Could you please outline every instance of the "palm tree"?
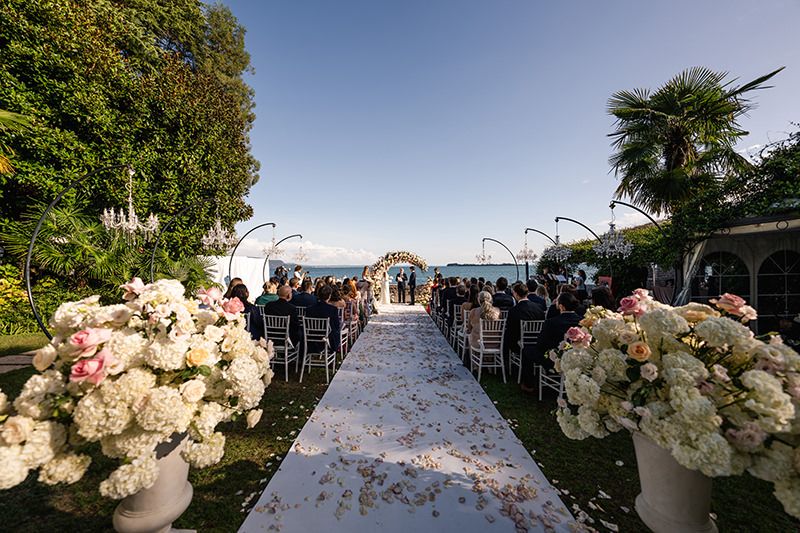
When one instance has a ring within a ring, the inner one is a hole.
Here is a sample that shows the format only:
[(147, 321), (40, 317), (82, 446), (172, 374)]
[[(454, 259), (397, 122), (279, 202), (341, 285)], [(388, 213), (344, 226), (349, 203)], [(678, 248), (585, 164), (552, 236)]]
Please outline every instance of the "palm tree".
[(700, 188), (715, 187), (726, 174), (746, 169), (750, 163), (733, 149), (737, 141), (748, 133), (740, 128), (737, 120), (755, 106), (743, 96), (751, 91), (765, 88), (764, 83), (781, 71), (783, 67), (738, 87), (731, 86), (736, 80), (725, 81), (727, 73), (714, 72), (704, 67), (694, 67), (680, 73), (651, 94), (648, 89), (625, 90), (613, 94), (608, 103), (608, 110), (616, 119), (612, 145), (617, 150), (608, 161), (621, 181), (615, 193), (618, 198), (629, 197), (634, 204), (656, 214), (673, 212)]
[[(31, 123), (26, 116), (0, 109), (0, 133), (7, 130), (18, 131), (30, 127)], [(12, 149), (0, 140), (0, 174), (9, 173), (15, 171), (8, 157), (14, 153)]]

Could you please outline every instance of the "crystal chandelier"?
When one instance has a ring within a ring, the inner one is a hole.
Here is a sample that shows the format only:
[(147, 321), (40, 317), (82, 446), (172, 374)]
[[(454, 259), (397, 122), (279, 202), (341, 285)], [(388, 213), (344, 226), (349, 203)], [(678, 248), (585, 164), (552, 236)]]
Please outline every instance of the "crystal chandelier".
[(278, 247), (276, 242), (275, 231), (275, 227), (273, 227), (273, 233), (270, 245), (262, 250), (269, 257), (276, 257), (280, 256), (284, 254), (284, 250)]
[(202, 243), (205, 249), (227, 250), (235, 246), (238, 240), (236, 234), (223, 228), (220, 218), (217, 217), (214, 224), (202, 238)]
[(302, 244), (301, 244), (298, 249), (297, 253), (296, 253), (294, 258), (297, 263), (300, 264), (307, 262), (308, 258), (308, 256), (303, 249)]
[(489, 264), (491, 261), (491, 255), (487, 255), (485, 251), (485, 241), (482, 246), (482, 251), (480, 254), (476, 254), (476, 259), (478, 264), (483, 265)]
[(133, 177), (136, 173), (132, 168), (128, 168), (128, 182), (127, 186), (128, 198), (128, 207), (127, 212), (121, 208), (118, 212), (115, 208), (106, 208), (100, 217), (102, 223), (106, 230), (123, 234), (128, 242), (136, 242), (136, 233), (142, 233), (146, 241), (149, 239), (157, 232), (159, 225), (159, 221), (157, 216), (151, 213), (144, 222), (141, 221), (135, 211), (133, 203)]
[(527, 263), (532, 262), (538, 257), (528, 246), (527, 239), (527, 234), (526, 234), (523, 248), (516, 254), (516, 260)]
[(609, 224), (609, 231), (602, 236), (599, 242), (594, 245), (593, 249), (598, 256), (605, 258), (617, 257), (625, 260), (631, 253), (634, 245), (628, 241), (621, 232), (616, 229), (615, 224), (614, 212), (612, 207), (612, 219)]

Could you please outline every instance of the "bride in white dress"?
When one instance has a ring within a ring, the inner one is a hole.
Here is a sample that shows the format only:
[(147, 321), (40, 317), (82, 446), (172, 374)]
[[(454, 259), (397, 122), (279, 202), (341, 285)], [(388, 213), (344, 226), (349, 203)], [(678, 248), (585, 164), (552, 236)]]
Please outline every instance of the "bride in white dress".
[(381, 288), (380, 303), (384, 305), (388, 305), (391, 303), (391, 299), (390, 286), (388, 272), (384, 272), (383, 277), (381, 283)]

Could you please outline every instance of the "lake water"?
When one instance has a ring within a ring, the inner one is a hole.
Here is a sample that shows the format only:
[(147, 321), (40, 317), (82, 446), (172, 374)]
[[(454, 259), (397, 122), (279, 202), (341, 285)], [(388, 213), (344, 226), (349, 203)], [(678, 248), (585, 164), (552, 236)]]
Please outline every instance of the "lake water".
[[(479, 266), (438, 266), (440, 272), (446, 277), (452, 276), (465, 277), (482, 277), (493, 282), (498, 278), (503, 276), (513, 283), (517, 278), (515, 266), (489, 265), (481, 265)], [(364, 265), (359, 266), (309, 266), (304, 269), (314, 278), (329, 275), (341, 279), (347, 277), (360, 276)], [(433, 277), (435, 264), (426, 271), (422, 272), (417, 268), (417, 275), (418, 285), (424, 284), (428, 277)], [(390, 279), (393, 285), (395, 277), (400, 269), (400, 265), (389, 269)], [(519, 272), (519, 279), (525, 279), (525, 272), (524, 265), (520, 265)], [(530, 269), (531, 274), (535, 273), (535, 268), (531, 264)], [(408, 266), (403, 266), (406, 274), (410, 273)], [(287, 265), (287, 268), (292, 269), (294, 265)]]

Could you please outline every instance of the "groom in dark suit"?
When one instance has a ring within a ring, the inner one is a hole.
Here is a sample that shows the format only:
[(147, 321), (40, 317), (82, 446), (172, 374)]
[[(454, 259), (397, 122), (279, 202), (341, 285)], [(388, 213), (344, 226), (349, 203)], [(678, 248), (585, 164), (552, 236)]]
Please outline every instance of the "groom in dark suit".
[(405, 290), (406, 283), (407, 277), (404, 271), (402, 267), (396, 277), (397, 286), (398, 294), (398, 303), (406, 303)]
[(410, 268), (410, 276), (408, 282), (409, 291), (410, 297), (410, 301), (409, 305), (415, 305), (415, 299), (416, 279), (415, 266), (411, 265)]

